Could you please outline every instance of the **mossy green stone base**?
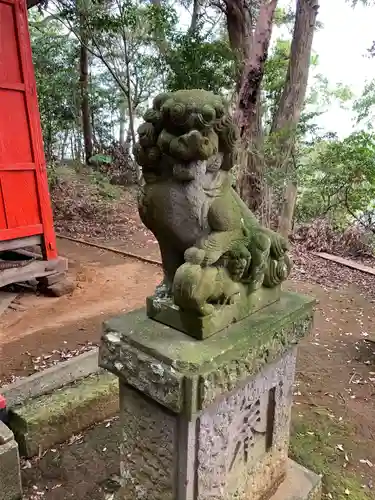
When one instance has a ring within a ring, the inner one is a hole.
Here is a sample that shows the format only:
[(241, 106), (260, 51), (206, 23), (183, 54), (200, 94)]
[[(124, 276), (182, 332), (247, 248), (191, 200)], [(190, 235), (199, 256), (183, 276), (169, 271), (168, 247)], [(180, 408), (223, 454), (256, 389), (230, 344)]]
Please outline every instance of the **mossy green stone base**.
[(174, 305), (171, 299), (161, 299), (154, 296), (148, 297), (146, 302), (147, 314), (150, 318), (183, 332), (199, 340), (203, 340), (224, 329), (233, 323), (239, 321), (279, 300), (281, 295), (281, 286), (273, 288), (267, 288), (263, 287), (256, 291), (248, 295), (243, 295), (233, 304), (216, 306), (213, 314), (206, 316), (199, 316), (194, 312), (189, 312), (181, 311), (178, 306)]
[(21, 456), (31, 457), (49, 448), (55, 444), (60, 443), (89, 426), (106, 418), (111, 417), (118, 411), (118, 379), (107, 373), (97, 373), (55, 391), (24, 402), (22, 406), (15, 407), (10, 413), (10, 426), (19, 445)]
[(128, 313), (106, 322), (99, 352), (99, 365), (116, 374), (120, 380), (120, 417), (124, 431), (121, 446), (121, 471), (123, 487), (119, 493), (118, 500), (134, 500), (142, 491), (142, 496), (156, 500), (213, 500), (319, 500), (320, 482), (318, 477), (288, 460), (291, 408), (296, 359), (296, 344), (311, 331), (315, 301), (299, 295), (282, 292), (280, 299), (207, 338), (198, 340), (178, 330), (149, 318), (144, 309)]
[(103, 335), (99, 353), (99, 365), (119, 376), (122, 381), (130, 385), (176, 413), (184, 413), (188, 416), (207, 407), (221, 395), (234, 389), (245, 380), (261, 371), (264, 366), (277, 359), (289, 350), (311, 331), (315, 300), (297, 294), (282, 292), (280, 300), (217, 333), (206, 339), (199, 341), (175, 329), (148, 318), (144, 309), (134, 311), (119, 316), (105, 322)]

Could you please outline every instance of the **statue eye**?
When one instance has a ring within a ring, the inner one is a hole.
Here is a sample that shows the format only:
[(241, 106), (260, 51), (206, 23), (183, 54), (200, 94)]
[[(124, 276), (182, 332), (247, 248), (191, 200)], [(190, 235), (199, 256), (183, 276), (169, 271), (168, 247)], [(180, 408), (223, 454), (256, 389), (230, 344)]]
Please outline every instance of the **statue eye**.
[(171, 106), (169, 111), (170, 117), (173, 123), (177, 125), (182, 125), (187, 122), (188, 115), (186, 107), (183, 103), (176, 102)]
[(216, 113), (215, 112), (214, 108), (213, 108), (209, 105), (206, 104), (202, 107), (201, 112), (202, 116), (204, 121), (208, 123), (207, 124), (211, 123), (215, 118)]

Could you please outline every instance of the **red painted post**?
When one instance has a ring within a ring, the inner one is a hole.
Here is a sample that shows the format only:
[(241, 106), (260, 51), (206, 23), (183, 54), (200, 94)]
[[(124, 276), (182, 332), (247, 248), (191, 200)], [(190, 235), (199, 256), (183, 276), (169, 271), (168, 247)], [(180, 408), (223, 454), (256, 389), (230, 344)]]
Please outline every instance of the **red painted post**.
[(30, 236), (41, 235), (44, 258), (49, 260), (57, 257), (56, 239), (53, 224), (53, 217), (48, 185), (34, 71), (32, 61), (31, 45), (28, 28), (27, 12), (25, 0), (0, 0), (0, 170), (0, 242)]

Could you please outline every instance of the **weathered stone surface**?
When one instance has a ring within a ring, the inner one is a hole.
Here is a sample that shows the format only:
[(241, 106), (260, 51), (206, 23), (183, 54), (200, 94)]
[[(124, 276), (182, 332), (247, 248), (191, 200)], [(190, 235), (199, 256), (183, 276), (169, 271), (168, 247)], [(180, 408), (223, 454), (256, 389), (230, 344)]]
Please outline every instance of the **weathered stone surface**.
[(121, 373), (121, 377), (129, 384), (152, 397), (153, 399), (162, 404), (177, 412), (181, 411), (183, 403), (183, 375), (175, 370), (172, 366), (141, 351), (137, 348), (127, 345), (126, 349), (122, 349), (119, 337), (114, 333), (109, 332), (103, 337), (103, 341), (100, 350), (100, 366), (115, 373)]
[(60, 297), (71, 293), (75, 290), (76, 286), (76, 284), (73, 280), (66, 278), (65, 278), (60, 281), (57, 282), (50, 285), (45, 288), (44, 293), (54, 297)]
[[(300, 471), (288, 466), (288, 452), (292, 389), (295, 374), (296, 348), (298, 341), (310, 332), (315, 301), (292, 293), (282, 293), (280, 300), (222, 331), (200, 341), (167, 326), (147, 318), (144, 311), (136, 311), (106, 322), (99, 354), (99, 363), (120, 377), (121, 417), (124, 423), (123, 441), (121, 447), (121, 473), (123, 484), (117, 500), (150, 499), (159, 500), (264, 500), (281, 491), (297, 491), (295, 481)], [(310, 489), (306, 500), (318, 500), (319, 486)], [(303, 496), (288, 497), (284, 499), (303, 500)]]
[(162, 407), (143, 397), (136, 391), (121, 383), (120, 388), (120, 414), (123, 438), (120, 446), (121, 456), (120, 468), (123, 487), (118, 497), (124, 500), (147, 499), (160, 500), (174, 500), (175, 496), (177, 473), (176, 462), (178, 423), (176, 417), (165, 411)]
[(153, 233), (158, 241), (163, 264), (164, 280), (156, 290), (154, 300), (148, 303), (147, 313), (155, 318), (157, 298), (167, 299), (172, 304), (168, 315), (166, 307), (156, 319), (178, 329), (181, 325), (187, 334), (204, 338), (253, 313), (253, 300), (249, 296), (262, 289), (278, 287), (288, 276), (291, 270), (291, 262), (288, 256), (288, 242), (281, 235), (261, 226), (254, 215), (232, 187), (231, 170), (233, 166), (239, 129), (230, 115), (228, 103), (219, 96), (201, 89), (188, 89), (157, 95), (144, 116), (144, 121), (138, 129), (138, 141), (134, 146), (134, 157), (142, 168), (144, 180), (139, 195), (139, 213), (143, 222)]
[(176, 330), (147, 318), (144, 310), (134, 311), (106, 322), (99, 354), (99, 364), (118, 376), (124, 381), (157, 401), (176, 413), (184, 412), (187, 416), (206, 408), (222, 395), (236, 388), (250, 377), (255, 375), (266, 365), (277, 359), (310, 332), (312, 321), (314, 300), (291, 293), (283, 293), (279, 301), (265, 308), (207, 339), (198, 341)]
[(7, 443), (14, 439), (14, 436), (12, 431), (1, 421), (0, 422), (0, 445), (6, 444)]
[(262, 498), (284, 479), (286, 472), (286, 463), (288, 452), (290, 413), (292, 398), (292, 387), (294, 379), (296, 354), (295, 347), (277, 362), (266, 366), (258, 375), (236, 391), (223, 397), (218, 404), (213, 405), (202, 413), (199, 419), (198, 463), (197, 472), (197, 500), (229, 500), (233, 498), (247, 500)]
[(13, 437), (13, 433), (0, 421), (0, 500), (19, 500), (22, 496), (22, 492), (20, 470), (18, 448), (17, 444)]
[(165, 299), (157, 297), (148, 297), (146, 303), (147, 315), (151, 318), (200, 340), (207, 338), (230, 325), (234, 322), (238, 322), (250, 315), (280, 299), (281, 293), (281, 288), (280, 286), (273, 288), (267, 288), (263, 287), (248, 296), (246, 293), (239, 295), (238, 300), (224, 307), (220, 306), (215, 308), (211, 314), (206, 316), (198, 316), (187, 311), (180, 310), (173, 302), (170, 298)]
[(285, 479), (270, 500), (321, 500), (321, 477), (291, 460), (288, 460), (287, 474)]
[(53, 391), (99, 371), (98, 362), (98, 348), (91, 351), (87, 352), (51, 367), (5, 386), (2, 386), (1, 391), (2, 395), (6, 398), (8, 407), (11, 408), (21, 404), (28, 399), (35, 398)]
[(121, 444), (121, 474), (123, 486), (118, 498), (122, 500), (132, 500), (136, 498), (150, 498), (157, 500), (259, 500), (272, 494), (287, 475), (290, 414), (295, 366), (295, 347), (278, 361), (268, 365), (254, 378), (241, 385), (237, 390), (223, 396), (208, 408), (187, 418), (182, 414), (174, 414), (125, 384), (121, 384), (120, 395), (120, 412), (123, 423), (123, 440)]
[(74, 434), (95, 423), (112, 416), (118, 411), (118, 380), (110, 374), (104, 373), (99, 373), (80, 380), (76, 383), (57, 390), (53, 392), (28, 401), (22, 406), (14, 408), (10, 413), (10, 425), (20, 446), (20, 454), (29, 457), (33, 456), (57, 443), (63, 442)]

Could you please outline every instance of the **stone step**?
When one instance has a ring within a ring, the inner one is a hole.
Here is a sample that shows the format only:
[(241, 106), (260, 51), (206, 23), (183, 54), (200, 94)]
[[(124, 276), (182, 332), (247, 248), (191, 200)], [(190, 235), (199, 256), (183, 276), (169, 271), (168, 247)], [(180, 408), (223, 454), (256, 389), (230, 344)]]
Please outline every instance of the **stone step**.
[(75, 434), (96, 423), (113, 416), (118, 412), (118, 378), (108, 373), (98, 372), (54, 391), (24, 402), (23, 405), (12, 408), (10, 412), (10, 426), (19, 445), (21, 456), (30, 457), (40, 454), (54, 445), (65, 441)]

